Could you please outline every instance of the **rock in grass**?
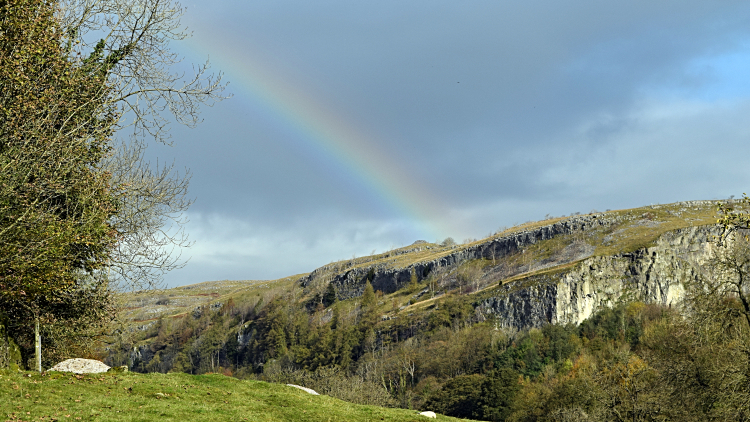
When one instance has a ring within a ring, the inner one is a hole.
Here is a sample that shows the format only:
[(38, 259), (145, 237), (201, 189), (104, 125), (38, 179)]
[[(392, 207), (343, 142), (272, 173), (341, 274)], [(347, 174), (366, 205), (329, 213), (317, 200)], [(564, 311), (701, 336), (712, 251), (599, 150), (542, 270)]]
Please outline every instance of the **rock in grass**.
[(302, 390), (314, 395), (319, 395), (319, 393), (318, 393), (312, 389), (306, 387), (298, 386), (300, 385), (289, 384), (285, 384), (288, 386), (294, 387)]
[(99, 360), (75, 358), (73, 359), (69, 359), (59, 363), (49, 369), (49, 371), (70, 372), (77, 374), (96, 373), (101, 373), (106, 372), (111, 368)]
[(436, 413), (431, 411), (425, 411), (418, 414), (429, 418), (436, 418)]

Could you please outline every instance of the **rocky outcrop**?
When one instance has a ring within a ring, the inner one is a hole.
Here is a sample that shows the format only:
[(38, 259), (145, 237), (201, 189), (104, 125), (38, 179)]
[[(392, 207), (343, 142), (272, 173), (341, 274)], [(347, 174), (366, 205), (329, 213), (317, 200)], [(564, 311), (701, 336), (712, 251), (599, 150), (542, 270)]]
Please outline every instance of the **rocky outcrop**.
[(155, 353), (150, 345), (142, 345), (136, 346), (130, 351), (128, 366), (134, 370), (137, 369), (151, 361), (154, 357)]
[[(438, 259), (418, 262), (403, 267), (391, 268), (384, 264), (358, 267), (332, 275), (330, 282), (334, 284), (339, 299), (343, 300), (363, 295), (365, 283), (369, 280), (375, 290), (379, 290), (386, 294), (394, 292), (402, 288), (410, 282), (413, 274), (419, 282), (428, 277), (430, 273), (440, 268), (453, 267), (470, 260), (483, 259), (499, 259), (513, 254), (537, 242), (547, 240), (556, 236), (572, 234), (579, 231), (611, 225), (619, 222), (618, 217), (605, 214), (593, 214), (574, 217), (535, 229), (518, 231), (507, 236), (489, 239), (482, 243), (464, 247), (458, 247)], [(317, 277), (331, 269), (327, 267), (323, 267), (298, 280), (304, 288)], [(417, 248), (409, 251), (415, 251), (422, 245), (413, 245)]]
[[(578, 323), (587, 318), (600, 306), (611, 306), (626, 295), (651, 303), (673, 304), (684, 294), (681, 281), (696, 277), (696, 268), (705, 261), (713, 244), (710, 240), (719, 233), (720, 228), (713, 226), (693, 226), (665, 233), (656, 240), (654, 246), (614, 256), (592, 256), (596, 248), (583, 242), (574, 243), (544, 259), (535, 260), (515, 272), (494, 279), (505, 278), (526, 272), (550, 269), (554, 273), (527, 277), (504, 286), (493, 296), (482, 300), (477, 307), (478, 312), (487, 316), (498, 315), (502, 325), (518, 328), (541, 325), (547, 323)], [(653, 220), (648, 210), (663, 208), (656, 204), (646, 209), (643, 215), (627, 215), (623, 213), (600, 213), (573, 217), (534, 229), (519, 231), (503, 237), (490, 238), (483, 242), (466, 247), (455, 247), (436, 259), (417, 261), (400, 267), (387, 264), (363, 265), (336, 273), (335, 268), (324, 267), (299, 280), (304, 288), (323, 274), (328, 274), (340, 300), (361, 296), (366, 282), (370, 281), (374, 289), (387, 294), (404, 288), (414, 276), (420, 282), (437, 270), (456, 267), (464, 262), (481, 259), (500, 260), (523, 251), (538, 242), (565, 235), (576, 235), (592, 230), (605, 229), (606, 236), (599, 239), (604, 246), (617, 243), (617, 238), (622, 234), (629, 235), (633, 229), (655, 229), (664, 222)], [(715, 206), (715, 201), (689, 201), (671, 205), (669, 213), (678, 217), (685, 211)], [(419, 248), (436, 246), (415, 244), (398, 252), (419, 252)], [(572, 262), (576, 265), (555, 272), (554, 268), (564, 267)], [(496, 271), (499, 266), (495, 266), (488, 271)]]
[(555, 273), (528, 277), (505, 285), (495, 294), (477, 303), (477, 310), (486, 317), (495, 316), (500, 325), (517, 329), (539, 326), (549, 323), (579, 323), (590, 316), (598, 309), (605, 306), (613, 306), (618, 300), (629, 298), (671, 306), (680, 300), (684, 292), (682, 281), (696, 278), (698, 269), (706, 262), (714, 246), (713, 237), (721, 232), (719, 226), (701, 226), (681, 229), (666, 233), (657, 239), (655, 246), (620, 255), (591, 257), (583, 260), (571, 268)]
[(74, 358), (72, 359), (68, 359), (53, 366), (49, 371), (70, 372), (77, 374), (99, 373), (108, 372), (111, 368), (101, 361), (90, 359)]

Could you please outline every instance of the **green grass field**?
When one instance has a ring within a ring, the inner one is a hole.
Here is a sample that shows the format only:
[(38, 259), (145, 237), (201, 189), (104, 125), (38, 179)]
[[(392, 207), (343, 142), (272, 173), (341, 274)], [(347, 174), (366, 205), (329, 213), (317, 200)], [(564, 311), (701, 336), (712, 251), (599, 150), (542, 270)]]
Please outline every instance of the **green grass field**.
[[(179, 373), (165, 374), (101, 374), (79, 375), (55, 372), (40, 374), (31, 372), (17, 373), (4, 371), (0, 373), (0, 420), (11, 421), (264, 421), (431, 421), (411, 410), (386, 408), (353, 404), (325, 396), (315, 396), (294, 387), (257, 381), (246, 381), (215, 374), (197, 376)], [(461, 420), (439, 415), (437, 420)]]

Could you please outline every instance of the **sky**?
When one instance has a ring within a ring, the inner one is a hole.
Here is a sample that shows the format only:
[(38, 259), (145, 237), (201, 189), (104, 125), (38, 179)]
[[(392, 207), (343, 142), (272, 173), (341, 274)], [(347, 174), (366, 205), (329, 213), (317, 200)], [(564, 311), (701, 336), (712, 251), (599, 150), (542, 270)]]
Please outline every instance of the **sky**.
[(749, 190), (750, 141), (750, 1), (470, 1), (381, 1), (217, 0), (206, 2), (187, 0), (183, 21), (194, 36), (170, 46), (184, 58), (185, 69), (209, 59), (214, 71), (222, 71), (232, 97), (200, 112), (204, 120), (196, 129), (173, 125), (173, 147), (152, 147), (149, 153), (192, 171), (190, 221), (185, 227), (195, 245), (183, 251), (187, 264), (165, 276), (169, 287), (213, 280), (273, 279), (307, 272), (333, 261), (379, 252), (421, 241), (480, 239), (506, 226), (558, 216), (689, 200), (726, 198)]

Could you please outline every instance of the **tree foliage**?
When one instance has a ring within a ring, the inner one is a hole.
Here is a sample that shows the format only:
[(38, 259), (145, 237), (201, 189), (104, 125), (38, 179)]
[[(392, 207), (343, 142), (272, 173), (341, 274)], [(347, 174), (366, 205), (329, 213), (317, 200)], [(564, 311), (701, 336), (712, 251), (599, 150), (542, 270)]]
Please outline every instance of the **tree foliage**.
[(14, 0), (0, 4), (0, 194), (0, 306), (12, 328), (27, 327), (31, 319), (49, 324), (85, 319), (98, 319), (109, 310), (106, 278), (102, 275), (119, 235), (110, 223), (119, 208), (108, 173), (102, 169), (104, 160), (111, 152), (111, 137), (120, 112), (108, 102), (113, 92), (106, 76), (108, 64), (99, 57), (72, 57), (65, 45), (66, 39), (54, 15), (56, 2), (44, 0)]
[(180, 56), (170, 49), (170, 43), (187, 39), (191, 35), (180, 22), (185, 9), (173, 0), (60, 0), (58, 13), (61, 29), (68, 37), (71, 54), (97, 58), (107, 64), (105, 77), (114, 94), (107, 98), (107, 104), (121, 111), (113, 127), (119, 136), (114, 144), (115, 153), (107, 159), (104, 166), (118, 195), (118, 209), (111, 222), (121, 236), (110, 260), (110, 280), (121, 289), (139, 289), (157, 286), (166, 272), (182, 266), (181, 249), (192, 245), (183, 229), (186, 219), (184, 214), (193, 201), (188, 196), (189, 170), (179, 174), (171, 164), (150, 163), (144, 156), (150, 141), (171, 145), (169, 130), (171, 121), (193, 127), (200, 122), (200, 107), (224, 99), (221, 73), (214, 75), (209, 72), (209, 62), (194, 68), (194, 75), (187, 75), (173, 70), (181, 61)]
[[(155, 287), (165, 272), (181, 266), (180, 249), (190, 244), (182, 229), (184, 214), (192, 201), (186, 197), (190, 173), (177, 173), (172, 165), (151, 165), (144, 157), (149, 140), (169, 144), (168, 125), (171, 120), (190, 126), (197, 124), (200, 105), (223, 99), (221, 77), (208, 74), (208, 64), (198, 67), (192, 79), (172, 71), (179, 58), (169, 47), (169, 43), (189, 36), (180, 23), (183, 7), (170, 0), (13, 0), (0, 4), (0, 268), (0, 302), (10, 327), (27, 325), (30, 315), (42, 325), (48, 345), (68, 337), (67, 344), (87, 344), (79, 336), (86, 331), (72, 321), (94, 328), (112, 309), (111, 290)], [(50, 325), (65, 320), (67, 324), (52, 330)], [(40, 342), (38, 328), (33, 341)]]
[(652, 361), (658, 370), (663, 384), (671, 400), (685, 403), (679, 416), (685, 420), (750, 420), (750, 319), (750, 293), (747, 285), (750, 275), (750, 247), (744, 231), (737, 231), (723, 241), (715, 250), (714, 256), (707, 262), (698, 278), (690, 283), (685, 302), (686, 318), (672, 318), (663, 321), (649, 331), (646, 339), (650, 347)]
[(484, 376), (477, 374), (471, 375), (461, 375), (451, 379), (442, 386), (441, 390), (427, 400), (425, 406), (440, 413), (463, 418), (479, 419), (483, 417), (483, 413), (481, 404), (482, 398), (482, 388), (486, 380)]
[(750, 214), (748, 211), (748, 205), (750, 205), (750, 198), (743, 192), (743, 197), (738, 200), (731, 199), (727, 201), (718, 202), (716, 206), (719, 216), (716, 223), (723, 227), (723, 232), (720, 240), (729, 236), (737, 230), (745, 230), (750, 229)]

